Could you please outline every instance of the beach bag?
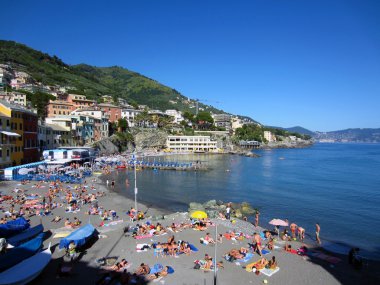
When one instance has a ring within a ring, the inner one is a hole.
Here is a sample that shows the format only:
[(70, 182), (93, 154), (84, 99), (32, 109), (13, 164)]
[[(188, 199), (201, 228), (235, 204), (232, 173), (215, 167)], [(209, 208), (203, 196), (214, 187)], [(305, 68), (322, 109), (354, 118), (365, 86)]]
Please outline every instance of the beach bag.
[(194, 265), (194, 269), (200, 269), (200, 267), (201, 267), (199, 263), (197, 263)]

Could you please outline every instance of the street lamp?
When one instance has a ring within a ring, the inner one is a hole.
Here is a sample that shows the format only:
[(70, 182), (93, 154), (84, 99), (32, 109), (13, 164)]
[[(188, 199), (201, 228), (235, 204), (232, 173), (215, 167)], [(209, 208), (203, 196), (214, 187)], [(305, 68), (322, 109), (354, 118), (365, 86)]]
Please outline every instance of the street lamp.
[(135, 204), (136, 216), (138, 212), (137, 205), (137, 195), (138, 191), (137, 184), (136, 167), (137, 162), (135, 154), (133, 154), (134, 168), (134, 190), (135, 200)]

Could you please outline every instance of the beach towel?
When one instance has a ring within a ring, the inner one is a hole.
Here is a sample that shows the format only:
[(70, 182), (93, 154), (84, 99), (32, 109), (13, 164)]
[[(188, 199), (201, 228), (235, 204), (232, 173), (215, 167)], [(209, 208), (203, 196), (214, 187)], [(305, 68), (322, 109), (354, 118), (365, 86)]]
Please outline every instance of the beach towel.
[(68, 232), (59, 232), (54, 235), (53, 238), (62, 238), (66, 237), (72, 233), (71, 231), (66, 231)]
[(284, 251), (291, 254), (298, 255), (298, 254), (297, 250), (293, 249), (289, 250), (291, 251)]
[(148, 251), (149, 248), (150, 250), (150, 245), (145, 243), (141, 243), (143, 244), (137, 244), (136, 247), (136, 251), (139, 252)]
[(252, 272), (254, 267), (258, 264), (259, 261), (258, 261), (251, 263), (247, 265), (246, 266), (245, 270), (248, 272)]
[(265, 255), (272, 253), (271, 252), (271, 251), (264, 249), (262, 249), (262, 254)]
[(136, 236), (133, 238), (137, 239), (141, 239), (150, 238), (154, 235), (149, 234), (148, 235), (140, 236)]
[(196, 252), (198, 251), (198, 247), (197, 249), (193, 244), (189, 244), (189, 246), (191, 250), (191, 251)]
[(269, 277), (278, 272), (281, 269), (278, 267), (274, 268), (276, 269), (271, 269), (265, 268), (260, 270), (260, 272)]
[(164, 268), (162, 264), (159, 263), (155, 264), (152, 268), (151, 266), (150, 273), (151, 274), (155, 274), (161, 272), (163, 269)]
[(251, 253), (247, 253), (245, 257), (242, 259), (238, 259), (235, 261), (245, 263), (249, 261), (253, 256), (255, 254)]

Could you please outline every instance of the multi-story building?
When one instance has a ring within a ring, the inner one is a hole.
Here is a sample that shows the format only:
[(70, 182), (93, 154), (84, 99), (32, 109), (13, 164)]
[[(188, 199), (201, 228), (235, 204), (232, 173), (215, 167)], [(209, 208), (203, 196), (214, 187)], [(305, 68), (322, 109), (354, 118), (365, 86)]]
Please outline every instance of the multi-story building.
[(209, 136), (168, 136), (167, 141), (167, 148), (173, 151), (179, 152), (183, 151), (198, 152), (213, 152), (217, 151), (217, 141), (212, 141)]
[(271, 142), (276, 141), (276, 137), (272, 132), (268, 131), (264, 131), (264, 139), (265, 139), (269, 142)]
[(94, 137), (95, 141), (99, 139), (105, 138), (109, 136), (109, 113), (104, 111), (100, 108), (97, 105), (96, 107), (92, 107), (74, 110), (71, 114), (74, 115), (82, 115), (91, 116), (94, 118), (95, 128), (95, 135)]
[(13, 92), (0, 92), (0, 100), (4, 100), (11, 103), (18, 104), (24, 106), (26, 106), (26, 94)]
[(11, 127), (10, 118), (4, 114), (0, 112), (0, 169), (5, 169), (3, 168), (9, 167), (13, 165), (13, 161), (11, 159), (11, 152), (12, 154), (14, 150), (15, 152), (16, 143), (19, 139), (21, 137), (18, 133), (11, 132)]
[(54, 142), (53, 129), (47, 124), (43, 124), (40, 122), (39, 121), (38, 128), (38, 138), (40, 153), (41, 153), (45, 150), (49, 150), (54, 148)]
[(88, 100), (85, 95), (69, 94), (68, 93), (66, 101), (69, 103), (71, 103), (73, 107), (72, 110), (73, 111), (79, 108), (83, 108), (90, 107), (95, 105), (96, 101), (92, 100)]
[(129, 127), (135, 127), (135, 120), (136, 116), (140, 114), (142, 112), (141, 110), (137, 110), (132, 108), (123, 108), (121, 114), (122, 118), (126, 119)]
[(103, 103), (108, 103), (112, 104), (113, 102), (113, 97), (109, 95), (104, 95), (100, 98), (102, 98)]
[(16, 142), (13, 151), (11, 155), (12, 164), (17, 165), (32, 162), (39, 161), (38, 133), (38, 119), (37, 114), (26, 108), (25, 107), (7, 102), (8, 101), (0, 100), (0, 112), (10, 119), (10, 131), (19, 134), (20, 136)]
[(73, 144), (79, 146), (77, 145), (81, 146), (94, 142), (94, 119), (92, 116), (80, 115), (76, 116), (72, 115), (71, 117), (72, 127), (72, 132)]
[(73, 109), (73, 104), (66, 101), (60, 100), (50, 100), (49, 104), (47, 106), (47, 117), (54, 117), (62, 115), (70, 115)]
[(51, 129), (52, 135), (52, 147), (48, 149), (54, 149), (63, 146), (71, 146), (72, 142), (71, 131), (66, 128), (56, 124), (46, 124), (47, 128)]
[(121, 117), (122, 119), (121, 112), (121, 108), (118, 106), (113, 105), (108, 103), (102, 103), (97, 105), (100, 109), (109, 114), (109, 122), (117, 122)]
[(169, 116), (173, 117), (174, 118), (173, 122), (177, 124), (179, 124), (182, 120), (183, 122), (184, 118), (182, 114), (183, 113), (179, 111), (172, 109), (174, 110), (166, 110), (165, 113), (166, 114)]
[(234, 133), (237, 130), (235, 129), (242, 128), (244, 124), (244, 122), (242, 120), (237, 117), (232, 117), (231, 120), (231, 127)]
[(215, 114), (212, 116), (214, 120), (214, 125), (217, 127), (221, 127), (226, 129), (227, 131), (231, 129), (231, 116), (227, 114)]

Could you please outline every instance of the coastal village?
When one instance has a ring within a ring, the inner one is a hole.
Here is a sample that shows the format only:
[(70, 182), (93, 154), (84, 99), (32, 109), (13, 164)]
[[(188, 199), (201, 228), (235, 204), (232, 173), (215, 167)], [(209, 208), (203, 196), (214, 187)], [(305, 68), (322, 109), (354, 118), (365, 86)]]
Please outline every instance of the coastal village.
[[(187, 101), (195, 110), (193, 115), (173, 109), (155, 110), (145, 105), (129, 104), (126, 100), (103, 94), (98, 100), (89, 100), (85, 95), (75, 94), (69, 86), (47, 86), (35, 81), (25, 72), (15, 70), (3, 63), (0, 70), (0, 121), (1, 130), (0, 153), (0, 167), (5, 173), (0, 192), (0, 205), (2, 212), (0, 227), (1, 254), (0, 259), (0, 284), (62, 284), (149, 284), (155, 282), (164, 284), (357, 284), (358, 280), (365, 280), (364, 284), (376, 284), (377, 276), (361, 272), (362, 264), (353, 252), (349, 265), (344, 262), (346, 255), (333, 253), (306, 242), (304, 228), (286, 220), (272, 219), (269, 229), (259, 223), (259, 211), (247, 203), (238, 204), (213, 200), (203, 203), (190, 203), (188, 212), (172, 213), (136, 202), (137, 189), (135, 185), (135, 201), (120, 195), (120, 190), (132, 188), (127, 178), (125, 186), (115, 184), (115, 171), (148, 169), (201, 170), (199, 163), (145, 162), (142, 157), (174, 153), (237, 154), (252, 155), (251, 149), (278, 147), (307, 147), (313, 143), (309, 138), (266, 128), (249, 118), (208, 112), (194, 100)], [(43, 115), (31, 106), (30, 98), (36, 91), (53, 96), (42, 110)], [(252, 130), (259, 130), (258, 140), (239, 139)], [(122, 134), (127, 134), (121, 147), (111, 140), (112, 137), (124, 138)], [(366, 273), (377, 265), (366, 263)]]
[[(65, 147), (95, 146), (99, 142), (117, 133), (122, 133), (132, 128), (151, 130), (165, 129), (167, 136), (157, 149), (169, 152), (198, 152), (223, 153), (240, 149), (250, 149), (262, 147), (275, 146), (279, 137), (269, 130), (263, 131), (262, 141), (250, 140), (242, 140), (232, 143), (231, 138), (237, 130), (245, 125), (260, 125), (252, 120), (224, 113), (220, 114), (206, 113), (204, 108), (198, 108), (198, 101), (187, 101), (191, 108), (195, 108), (196, 114), (203, 112), (211, 117), (210, 121), (193, 121), (180, 111), (174, 109), (164, 110), (154, 110), (145, 105), (130, 105), (125, 99), (117, 98), (116, 103), (114, 97), (107, 95), (101, 96), (98, 101), (89, 99), (84, 95), (69, 93), (74, 87), (66, 86), (48, 86), (34, 80), (28, 73), (17, 70), (6, 64), (0, 64), (0, 91), (0, 108), (1, 144), (0, 157), (0, 170), (8, 167), (40, 161), (44, 150), (50, 150)], [(42, 92), (53, 95), (53, 100), (49, 100), (45, 108), (44, 116), (39, 115), (27, 99), (27, 94), (20, 91), (26, 91), (31, 93)], [(294, 134), (280, 139), (288, 144), (284, 147), (296, 146), (300, 143), (311, 143)], [(191, 135), (185, 135), (184, 131), (187, 127), (192, 131)]]

